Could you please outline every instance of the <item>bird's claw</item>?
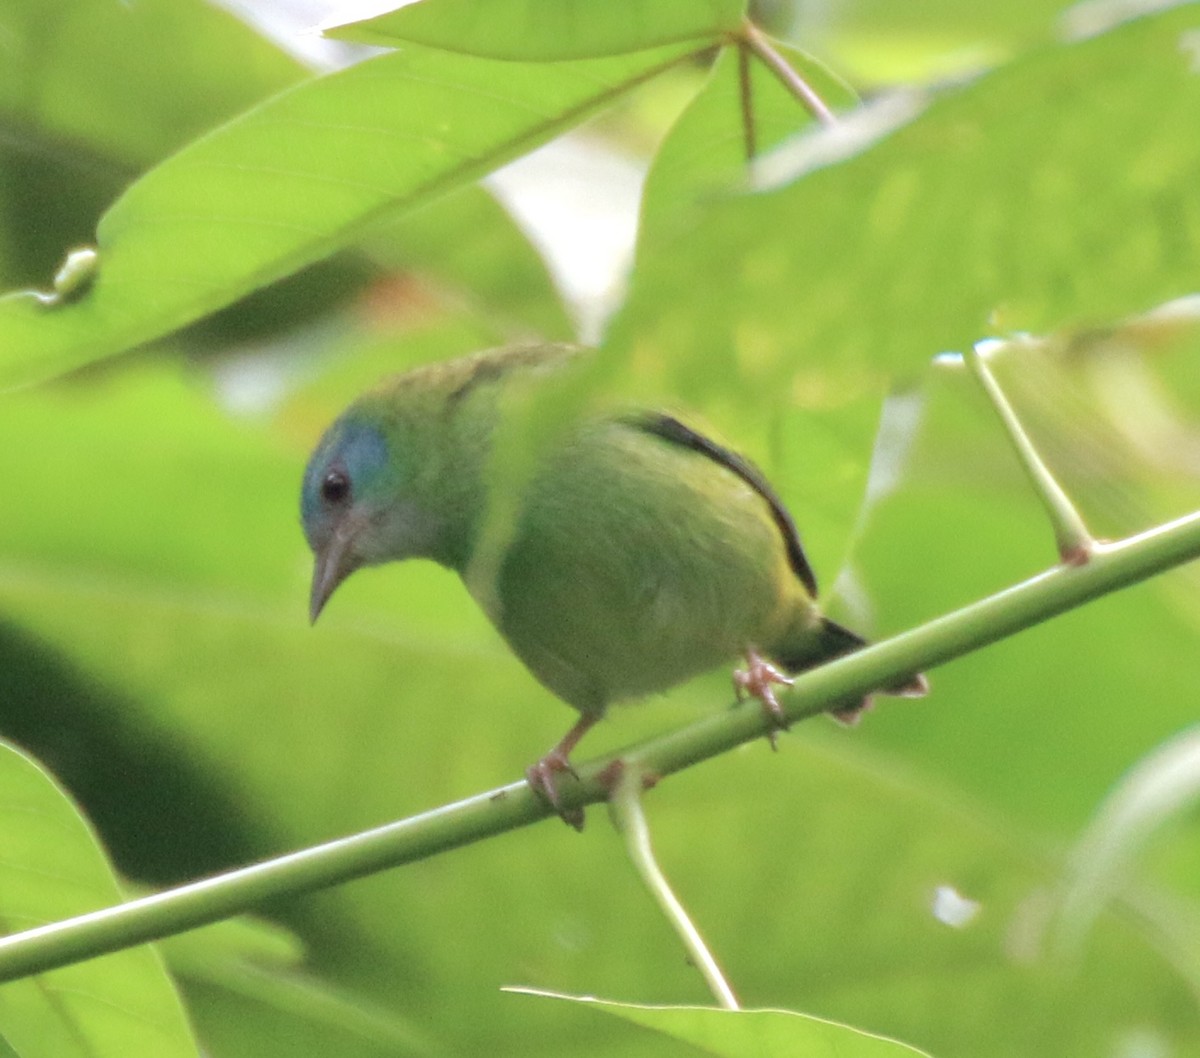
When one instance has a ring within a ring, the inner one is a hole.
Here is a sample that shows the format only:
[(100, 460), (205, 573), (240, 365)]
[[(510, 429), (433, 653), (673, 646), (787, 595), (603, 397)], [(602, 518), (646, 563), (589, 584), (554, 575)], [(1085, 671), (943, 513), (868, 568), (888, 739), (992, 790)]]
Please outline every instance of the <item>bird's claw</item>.
[(563, 754), (553, 750), (526, 770), (526, 778), (532, 790), (546, 800), (563, 821), (578, 831), (583, 829), (585, 818), (584, 811), (581, 807), (567, 808), (563, 806), (558, 789), (557, 775), (565, 772), (578, 780), (578, 775), (567, 757)]
[(762, 706), (764, 715), (771, 725), (767, 737), (773, 749), (777, 749), (777, 731), (789, 729), (790, 723), (775, 693), (775, 686), (793, 686), (793, 680), (753, 650), (748, 650), (745, 655), (746, 665), (734, 671), (733, 676), (734, 689), (739, 701), (748, 696), (758, 699)]

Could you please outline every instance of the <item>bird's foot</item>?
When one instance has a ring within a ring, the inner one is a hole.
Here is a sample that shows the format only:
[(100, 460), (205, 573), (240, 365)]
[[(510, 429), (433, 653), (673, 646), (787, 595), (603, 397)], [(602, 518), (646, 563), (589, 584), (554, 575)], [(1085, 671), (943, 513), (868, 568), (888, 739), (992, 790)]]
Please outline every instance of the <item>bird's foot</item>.
[(747, 696), (757, 698), (762, 706), (764, 715), (772, 725), (767, 736), (773, 749), (777, 749), (777, 732), (789, 728), (789, 722), (774, 690), (775, 686), (792, 686), (794, 681), (759, 655), (754, 649), (745, 652), (746, 666), (733, 671), (733, 681), (736, 695), (740, 701)]
[(563, 821), (580, 832), (583, 828), (585, 819), (583, 808), (566, 808), (562, 803), (558, 788), (558, 776), (565, 772), (575, 778), (579, 777), (566, 755), (560, 752), (557, 747), (526, 769), (526, 778), (531, 788), (539, 795), (546, 800)]
[(567, 733), (560, 742), (538, 761), (525, 771), (530, 788), (548, 802), (561, 819), (576, 830), (583, 830), (584, 812), (582, 807), (567, 808), (563, 806), (558, 788), (558, 776), (565, 772), (578, 780), (578, 775), (569, 760), (569, 754), (583, 736), (600, 718), (600, 713), (585, 713)]

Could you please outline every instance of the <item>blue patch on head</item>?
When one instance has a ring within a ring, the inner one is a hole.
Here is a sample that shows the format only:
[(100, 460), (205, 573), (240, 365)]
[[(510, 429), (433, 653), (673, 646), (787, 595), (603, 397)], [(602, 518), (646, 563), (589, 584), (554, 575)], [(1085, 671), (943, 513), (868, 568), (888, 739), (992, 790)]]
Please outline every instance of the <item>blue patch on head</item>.
[(343, 418), (334, 423), (322, 439), (307, 466), (302, 489), (301, 512), (305, 528), (310, 534), (330, 512), (321, 497), (322, 483), (331, 470), (337, 469), (346, 474), (350, 482), (350, 500), (353, 504), (364, 496), (369, 496), (386, 471), (388, 462), (388, 445), (382, 430), (374, 424)]

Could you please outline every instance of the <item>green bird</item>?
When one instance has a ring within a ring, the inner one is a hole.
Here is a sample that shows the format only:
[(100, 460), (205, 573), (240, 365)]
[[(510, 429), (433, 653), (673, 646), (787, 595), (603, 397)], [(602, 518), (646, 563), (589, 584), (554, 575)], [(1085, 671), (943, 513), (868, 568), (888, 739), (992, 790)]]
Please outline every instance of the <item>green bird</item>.
[[(540, 682), (581, 714), (566, 736), (527, 772), (530, 783), (562, 814), (556, 782), (576, 744), (614, 702), (647, 696), (741, 657), (747, 664), (735, 672), (735, 686), (757, 697), (778, 726), (785, 722), (773, 686), (792, 682), (789, 676), (865, 645), (863, 639), (823, 616), (817, 602), (817, 584), (792, 518), (761, 473), (748, 460), (662, 412), (579, 413), (560, 423), (536, 395), (583, 357), (571, 346), (541, 345), (498, 349), (421, 368), (390, 378), (354, 402), (327, 430), (309, 461), (302, 487), (302, 522), (315, 559), (309, 615), (314, 622), (339, 584), (358, 568), (406, 558), (427, 558), (456, 571), (511, 648)], [(523, 473), (498, 474), (494, 459), (523, 417), (527, 436), (546, 422)], [(925, 678), (916, 676), (884, 690), (907, 697), (926, 693)], [(866, 700), (834, 711), (849, 720), (867, 704)], [(492, 485), (509, 490), (497, 500)]]

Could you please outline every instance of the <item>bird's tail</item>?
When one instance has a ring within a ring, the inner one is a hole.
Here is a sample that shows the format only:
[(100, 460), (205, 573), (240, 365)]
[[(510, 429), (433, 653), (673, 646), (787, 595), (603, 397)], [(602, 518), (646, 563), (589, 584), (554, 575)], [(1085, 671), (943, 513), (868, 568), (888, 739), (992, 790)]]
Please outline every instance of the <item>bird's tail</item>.
[[(810, 641), (803, 655), (783, 656), (777, 659), (789, 672), (799, 672), (825, 661), (851, 653), (867, 645), (867, 640), (830, 619), (821, 617), (815, 645)], [(908, 698), (922, 697), (929, 692), (929, 684), (924, 675), (917, 673), (880, 689), (881, 693)], [(829, 710), (833, 716), (843, 723), (854, 724), (871, 705), (871, 696)]]

